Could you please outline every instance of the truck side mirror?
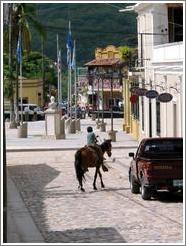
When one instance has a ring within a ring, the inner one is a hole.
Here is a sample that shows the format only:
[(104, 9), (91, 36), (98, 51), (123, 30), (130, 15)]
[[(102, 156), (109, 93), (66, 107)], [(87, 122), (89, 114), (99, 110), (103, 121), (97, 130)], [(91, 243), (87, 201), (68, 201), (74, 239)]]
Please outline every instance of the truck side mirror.
[(135, 153), (131, 152), (129, 153), (129, 157), (133, 157), (134, 159), (134, 154)]

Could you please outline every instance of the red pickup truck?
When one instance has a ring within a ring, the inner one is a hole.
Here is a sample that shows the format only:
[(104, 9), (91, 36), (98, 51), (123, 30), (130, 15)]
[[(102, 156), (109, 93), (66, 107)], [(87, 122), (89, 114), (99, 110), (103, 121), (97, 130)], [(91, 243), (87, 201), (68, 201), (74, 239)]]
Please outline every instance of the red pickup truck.
[(141, 195), (144, 200), (149, 200), (157, 191), (162, 190), (167, 190), (171, 192), (183, 191), (183, 138), (171, 138), (149, 138), (143, 139), (140, 143), (136, 153), (129, 153), (129, 156), (133, 158), (130, 164), (129, 171), (129, 177), (131, 192), (136, 194), (140, 192), (141, 187)]

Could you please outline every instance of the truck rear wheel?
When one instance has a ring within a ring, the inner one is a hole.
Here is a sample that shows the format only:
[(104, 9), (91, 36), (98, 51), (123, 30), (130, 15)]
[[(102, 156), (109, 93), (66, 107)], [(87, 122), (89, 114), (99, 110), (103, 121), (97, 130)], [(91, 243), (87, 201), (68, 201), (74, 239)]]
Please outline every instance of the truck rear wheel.
[(144, 200), (150, 200), (151, 198), (151, 192), (150, 188), (149, 188), (145, 186), (144, 185), (142, 182), (141, 189), (141, 195)]
[(139, 194), (140, 192), (140, 187), (138, 183), (134, 180), (134, 177), (130, 177), (130, 188), (132, 193), (135, 194)]

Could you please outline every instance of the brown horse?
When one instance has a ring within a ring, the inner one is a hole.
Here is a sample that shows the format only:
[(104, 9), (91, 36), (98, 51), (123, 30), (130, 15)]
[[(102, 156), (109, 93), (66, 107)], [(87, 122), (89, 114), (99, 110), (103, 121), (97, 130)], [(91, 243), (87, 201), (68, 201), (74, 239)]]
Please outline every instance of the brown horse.
[(109, 157), (112, 155), (111, 151), (112, 147), (110, 139), (106, 140), (104, 140), (104, 141), (101, 145), (89, 146), (83, 146), (85, 147), (79, 149), (75, 154), (75, 166), (76, 176), (79, 183), (79, 187), (81, 191), (85, 191), (83, 187), (83, 180), (85, 180), (84, 173), (89, 170), (87, 169), (90, 167), (94, 167), (96, 168), (93, 185), (94, 190), (97, 190), (96, 185), (97, 174), (99, 174), (99, 175), (101, 182), (101, 187), (104, 188), (104, 185), (102, 179), (102, 175), (100, 171), (100, 167), (102, 164), (103, 171), (105, 167), (106, 168), (103, 164), (104, 157), (103, 156), (105, 152), (106, 152)]

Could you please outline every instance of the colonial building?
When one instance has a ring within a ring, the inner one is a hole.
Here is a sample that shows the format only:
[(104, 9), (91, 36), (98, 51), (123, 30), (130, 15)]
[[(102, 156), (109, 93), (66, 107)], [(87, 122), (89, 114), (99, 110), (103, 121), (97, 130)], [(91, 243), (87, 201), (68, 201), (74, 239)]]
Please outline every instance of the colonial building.
[(151, 92), (148, 94), (139, 95), (131, 86), (130, 90), (136, 94), (137, 98), (133, 104), (133, 112), (129, 111), (130, 117), (128, 118), (135, 118), (136, 123), (134, 128), (133, 120), (129, 121), (129, 129), (131, 133), (139, 139), (146, 137), (155, 137), (159, 136), (164, 137), (179, 136), (183, 136), (183, 102), (183, 69), (184, 53), (185, 55), (183, 44), (183, 3), (139, 3), (131, 7), (131, 9), (138, 13), (137, 21), (138, 31), (138, 65), (136, 69), (138, 75), (137, 84), (134, 80), (134, 72), (129, 73), (130, 80), (139, 88), (143, 88)]
[(122, 89), (122, 79), (117, 78), (113, 78), (112, 82), (113, 90), (113, 101), (111, 104), (111, 79), (106, 77), (109, 74), (102, 74), (101, 69), (106, 70), (107, 70), (108, 73), (110, 69), (113, 75), (116, 69), (118, 71), (122, 69), (122, 65), (121, 56), (119, 50), (119, 49), (112, 45), (109, 45), (105, 48), (97, 48), (95, 51), (95, 59), (85, 64), (90, 72), (89, 81), (88, 94), (90, 99), (89, 101), (96, 110), (99, 106), (100, 109), (104, 108), (104, 110), (109, 110), (111, 105), (118, 107), (123, 100)]

